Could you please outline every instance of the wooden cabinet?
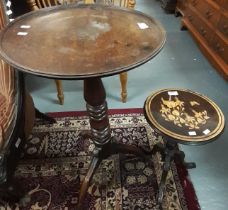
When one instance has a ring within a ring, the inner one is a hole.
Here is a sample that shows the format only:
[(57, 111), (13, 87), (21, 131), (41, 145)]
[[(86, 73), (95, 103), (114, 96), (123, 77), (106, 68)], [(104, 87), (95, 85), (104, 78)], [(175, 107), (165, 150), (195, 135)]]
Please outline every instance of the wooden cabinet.
[(161, 1), (161, 5), (164, 10), (168, 13), (174, 13), (176, 5), (176, 0), (159, 0)]
[(220, 20), (219, 18), (218, 29), (227, 39), (228, 37), (228, 17), (224, 15), (221, 15)]
[(178, 16), (179, 12), (183, 17), (185, 15), (185, 11), (186, 11), (187, 4), (186, 0), (177, 0), (175, 12), (175, 15)]
[[(216, 69), (228, 80), (228, 0), (186, 0), (184, 1), (178, 0), (177, 7), (177, 11), (185, 13), (184, 14), (182, 20), (182, 27), (186, 27), (190, 32), (198, 45), (204, 54)], [(179, 5), (183, 7), (180, 7), (185, 9), (184, 10), (179, 11)]]

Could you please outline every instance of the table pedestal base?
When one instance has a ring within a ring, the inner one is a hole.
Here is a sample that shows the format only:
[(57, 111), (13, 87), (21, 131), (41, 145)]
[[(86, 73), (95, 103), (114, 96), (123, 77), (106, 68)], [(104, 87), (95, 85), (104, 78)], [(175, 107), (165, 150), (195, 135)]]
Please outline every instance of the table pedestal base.
[(83, 208), (83, 203), (91, 181), (94, 174), (99, 165), (103, 159), (107, 159), (108, 157), (112, 155), (121, 153), (126, 154), (132, 154), (138, 156), (142, 158), (146, 161), (151, 161), (150, 157), (148, 156), (152, 154), (151, 153), (132, 145), (127, 145), (122, 143), (118, 143), (115, 141), (115, 137), (112, 137), (110, 142), (106, 144), (101, 148), (95, 148), (93, 157), (88, 170), (87, 174), (82, 182), (80, 192), (78, 205), (77, 210), (82, 210)]
[(100, 78), (91, 78), (84, 80), (84, 97), (87, 104), (86, 106), (90, 121), (91, 131), (90, 135), (96, 147), (94, 151), (94, 155), (93, 157), (88, 171), (83, 182), (82, 183), (79, 197), (78, 208), (76, 209), (82, 209), (83, 203), (85, 197), (91, 180), (95, 171), (103, 159), (105, 159), (114, 154), (121, 153), (133, 154), (139, 156), (143, 157), (145, 159), (149, 160), (147, 154), (149, 153), (137, 147), (129, 145), (122, 144), (115, 141), (115, 137), (111, 137), (111, 131), (107, 111), (107, 104), (105, 100), (106, 96), (104, 87)]
[(188, 169), (196, 168), (196, 164), (192, 162), (185, 162), (185, 156), (184, 152), (179, 150), (176, 142), (166, 141), (165, 144), (165, 146), (161, 144), (156, 144), (153, 149), (152, 153), (155, 154), (156, 152), (160, 152), (162, 156), (163, 162), (164, 160), (162, 175), (159, 186), (159, 191), (157, 196), (157, 200), (160, 206), (161, 206), (165, 190), (167, 176), (170, 169), (171, 163), (174, 159), (175, 157), (179, 158), (179, 159), (184, 166)]

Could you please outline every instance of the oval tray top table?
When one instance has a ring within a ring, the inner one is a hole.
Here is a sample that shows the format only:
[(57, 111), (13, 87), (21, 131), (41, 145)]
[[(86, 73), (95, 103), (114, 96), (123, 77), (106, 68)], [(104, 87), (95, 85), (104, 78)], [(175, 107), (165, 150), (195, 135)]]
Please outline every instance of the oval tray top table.
[(216, 138), (222, 131), (224, 129), (225, 123), (224, 115), (218, 106), (211, 100), (205, 96), (201, 94), (194, 92), (190, 90), (178, 89), (164, 89), (151, 94), (146, 100), (144, 109), (145, 111), (145, 115), (148, 121), (156, 130), (162, 134), (169, 140), (174, 140), (180, 143), (185, 144), (198, 145), (207, 143), (216, 139)]
[(163, 197), (166, 185), (166, 181), (171, 164), (175, 157), (179, 157), (179, 159), (188, 169), (197, 167), (195, 163), (186, 163), (184, 159), (185, 157), (184, 152), (179, 150), (177, 145), (178, 143), (190, 145), (199, 145), (208, 143), (216, 139), (222, 132), (225, 126), (225, 119), (223, 114), (219, 107), (210, 99), (200, 94), (190, 90), (180, 89), (171, 89), (162, 89), (151, 94), (146, 100), (144, 106), (145, 117), (150, 125), (164, 137), (164, 145), (156, 144), (153, 148), (153, 153), (160, 152), (164, 161), (162, 174), (157, 198), (160, 205), (162, 204)]
[(89, 170), (82, 184), (77, 209), (83, 209), (83, 201), (89, 186), (90, 181), (96, 169), (102, 160), (110, 155), (120, 152), (129, 153), (145, 156), (142, 150), (132, 146), (116, 143), (111, 136), (110, 126), (107, 113), (107, 107), (105, 90), (102, 83), (101, 77), (113, 75), (130, 70), (144, 63), (154, 57), (162, 48), (165, 42), (166, 34), (162, 26), (152, 18), (138, 11), (116, 7), (96, 4), (90, 5), (83, 5), (66, 5), (43, 9), (23, 15), (11, 23), (4, 29), (0, 32), (0, 54), (3, 59), (14, 67), (24, 72), (49, 78), (66, 79), (84, 79), (84, 97), (87, 103), (87, 109), (90, 120), (92, 140), (96, 146)]

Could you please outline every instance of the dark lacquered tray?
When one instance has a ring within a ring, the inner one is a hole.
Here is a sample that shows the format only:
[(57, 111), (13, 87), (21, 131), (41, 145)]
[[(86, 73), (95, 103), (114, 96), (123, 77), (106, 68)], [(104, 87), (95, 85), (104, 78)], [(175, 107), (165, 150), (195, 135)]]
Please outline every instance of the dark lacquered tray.
[(217, 136), (222, 133), (225, 125), (225, 119), (223, 114), (219, 107), (210, 99), (198, 93), (194, 92), (190, 90), (178, 89), (164, 89), (151, 94), (147, 99), (145, 103), (145, 114), (148, 121), (152, 126), (160, 132), (165, 135), (170, 139), (174, 139), (179, 142), (185, 144), (204, 144), (216, 139)]
[(160, 51), (164, 44), (165, 40), (165, 31), (161, 25), (152, 18), (140, 12), (133, 10), (110, 6), (98, 5), (65, 5), (44, 9), (29, 13), (17, 19), (6, 27), (0, 34), (0, 51), (1, 57), (13, 66), (23, 71), (46, 77), (68, 79), (80, 79), (99, 76), (99, 77), (111, 75), (123, 72), (131, 69), (147, 61), (156, 55)]

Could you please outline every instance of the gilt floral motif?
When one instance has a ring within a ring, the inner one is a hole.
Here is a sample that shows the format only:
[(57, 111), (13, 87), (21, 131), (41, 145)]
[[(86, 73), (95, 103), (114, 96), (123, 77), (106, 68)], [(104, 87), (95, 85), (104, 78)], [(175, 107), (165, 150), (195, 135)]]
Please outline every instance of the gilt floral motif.
[(191, 106), (191, 112), (193, 113), (187, 113), (185, 109), (184, 102), (178, 99), (180, 98), (174, 96), (174, 100), (166, 100), (162, 98), (161, 99), (161, 110), (160, 108), (161, 116), (167, 121), (169, 121), (180, 127), (186, 126), (190, 129), (200, 129), (200, 125), (206, 124), (207, 120), (209, 117), (206, 110), (201, 111), (199, 112), (192, 108), (194, 107), (200, 105), (199, 103), (195, 101), (191, 101), (189, 102)]

